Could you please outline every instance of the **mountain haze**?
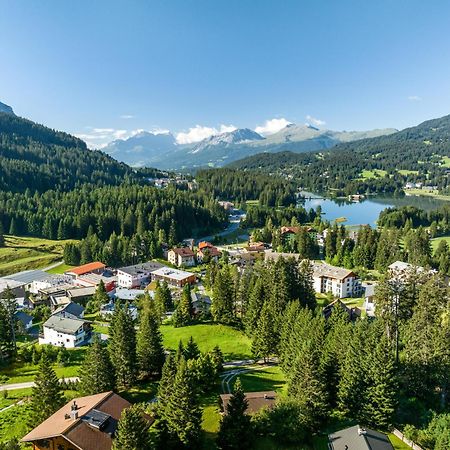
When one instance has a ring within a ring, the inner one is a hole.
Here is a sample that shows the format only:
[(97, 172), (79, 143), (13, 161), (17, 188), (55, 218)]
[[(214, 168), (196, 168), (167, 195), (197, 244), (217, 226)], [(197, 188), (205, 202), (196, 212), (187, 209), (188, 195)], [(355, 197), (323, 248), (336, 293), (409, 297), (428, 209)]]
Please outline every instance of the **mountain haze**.
[(145, 132), (124, 140), (116, 140), (104, 148), (105, 152), (117, 159), (133, 166), (157, 166), (163, 169), (174, 169), (204, 167), (220, 167), (240, 159), (262, 152), (292, 151), (296, 153), (300, 153), (332, 148), (337, 144), (376, 136), (392, 134), (398, 130), (392, 129), (386, 129), (366, 131), (342, 131), (322, 130), (309, 125), (299, 125), (291, 124), (274, 134), (264, 137), (252, 130), (245, 128), (214, 135), (194, 144), (178, 144), (172, 134), (158, 135)]

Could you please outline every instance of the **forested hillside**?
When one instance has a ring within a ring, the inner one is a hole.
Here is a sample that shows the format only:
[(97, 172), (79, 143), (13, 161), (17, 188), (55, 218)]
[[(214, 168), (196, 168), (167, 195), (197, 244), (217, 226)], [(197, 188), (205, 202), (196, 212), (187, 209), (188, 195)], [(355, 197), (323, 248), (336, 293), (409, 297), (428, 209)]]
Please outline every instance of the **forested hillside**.
[(296, 154), (289, 152), (273, 154), (260, 154), (232, 163), (230, 167), (238, 169), (253, 169), (291, 174), (298, 178), (304, 187), (315, 190), (339, 189), (344, 193), (365, 192), (393, 192), (402, 188), (406, 180), (421, 181), (445, 191), (449, 185), (449, 180), (446, 174), (450, 152), (450, 115), (441, 118), (427, 121), (419, 125), (390, 135), (341, 144), (328, 151), (305, 154)]
[(132, 173), (130, 168), (99, 151), (89, 151), (84, 142), (68, 134), (51, 129), (33, 122), (29, 120), (5, 113), (0, 113), (0, 190), (22, 192), (28, 189), (35, 191), (43, 192), (49, 189), (55, 189), (65, 191), (83, 183), (90, 183), (99, 185), (120, 183), (126, 175)]
[(258, 200), (262, 206), (285, 206), (295, 203), (295, 198), (296, 184), (276, 176), (271, 176), (261, 171), (254, 173), (238, 171), (230, 169), (210, 169), (197, 172), (196, 178), (201, 189), (215, 198), (222, 200), (229, 200), (237, 203), (241, 203), (247, 200)]

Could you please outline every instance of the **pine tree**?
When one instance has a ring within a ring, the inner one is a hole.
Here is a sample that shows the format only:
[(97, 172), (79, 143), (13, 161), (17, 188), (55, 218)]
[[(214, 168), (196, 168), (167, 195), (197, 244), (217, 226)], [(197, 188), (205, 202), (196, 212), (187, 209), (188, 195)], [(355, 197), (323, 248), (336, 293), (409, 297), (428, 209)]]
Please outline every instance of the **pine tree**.
[(225, 413), (221, 421), (217, 439), (217, 444), (220, 449), (225, 450), (237, 450), (251, 448), (251, 443), (252, 435), (250, 423), (250, 418), (246, 413), (248, 405), (239, 377), (235, 383), (233, 393), (230, 398)]
[(139, 327), (137, 335), (137, 342), (136, 349), (138, 369), (142, 378), (146, 378), (160, 375), (164, 362), (165, 357), (161, 333), (159, 329), (159, 314), (156, 310), (154, 303), (150, 302), (142, 309)]
[(40, 362), (38, 372), (34, 380), (35, 385), (32, 389), (32, 398), (31, 407), (33, 420), (35, 424), (42, 422), (64, 405), (65, 401), (62, 388), (57, 377), (55, 372), (51, 366), (49, 359), (44, 353)]
[(252, 348), (252, 352), (256, 357), (263, 358), (266, 363), (268, 357), (277, 353), (278, 335), (274, 313), (274, 309), (270, 301), (265, 303), (261, 311), (256, 330), (253, 337)]
[(113, 441), (112, 450), (150, 450), (156, 447), (151, 444), (150, 438), (149, 423), (145, 417), (142, 408), (138, 405), (133, 405), (122, 411), (121, 417), (118, 423), (117, 430)]
[(212, 299), (211, 312), (214, 320), (218, 322), (229, 323), (233, 321), (234, 317), (234, 298), (232, 278), (230, 273), (229, 266), (225, 265), (216, 275), (214, 282), (212, 294)]
[(182, 357), (177, 367), (177, 371), (172, 388), (172, 392), (169, 398), (164, 412), (163, 419), (166, 423), (168, 429), (184, 447), (191, 448), (197, 448), (201, 434), (202, 411), (201, 411), (199, 398), (195, 388), (191, 374), (187, 367), (186, 361)]
[(111, 362), (115, 370), (117, 387), (120, 389), (124, 389), (128, 388), (134, 384), (136, 376), (136, 334), (133, 321), (128, 311), (127, 306), (123, 307), (116, 305), (115, 311), (110, 326), (110, 335), (108, 343), (108, 348), (110, 356)]
[(4, 231), (3, 225), (1, 221), (0, 222), (0, 247), (4, 247), (5, 246)]
[(305, 343), (295, 361), (292, 375), (289, 381), (288, 389), (289, 395), (295, 399), (302, 413), (302, 421), (307, 428), (312, 431), (317, 431), (326, 417), (328, 408), (328, 401), (324, 378), (320, 366), (320, 359), (317, 350), (313, 349), (311, 344)]
[(192, 336), (191, 335), (184, 349), (184, 355), (186, 360), (195, 359), (197, 359), (200, 355), (200, 351), (197, 345)]
[(179, 301), (173, 318), (174, 326), (176, 327), (180, 327), (188, 325), (192, 318), (193, 313), (192, 302), (189, 284), (185, 284), (181, 297)]
[(249, 295), (249, 299), (246, 313), (245, 318), (245, 324), (246, 332), (249, 336), (253, 336), (257, 326), (259, 317), (266, 298), (265, 284), (261, 277), (258, 277), (253, 285), (253, 286)]
[(166, 358), (162, 369), (162, 373), (160, 381), (158, 387), (158, 409), (163, 410), (166, 408), (169, 398), (172, 393), (172, 389), (177, 371), (177, 365), (176, 358), (170, 353)]
[(397, 402), (397, 385), (396, 378), (395, 363), (392, 350), (385, 335), (381, 332), (375, 338), (377, 342), (372, 343), (375, 347), (368, 362), (368, 384), (366, 394), (363, 401), (363, 406), (362, 417), (365, 418), (365, 422), (375, 427), (383, 429), (387, 429), (391, 426)]
[(113, 390), (115, 385), (114, 369), (111, 363), (108, 353), (97, 337), (86, 351), (86, 354), (80, 370), (79, 390), (84, 395), (90, 395)]

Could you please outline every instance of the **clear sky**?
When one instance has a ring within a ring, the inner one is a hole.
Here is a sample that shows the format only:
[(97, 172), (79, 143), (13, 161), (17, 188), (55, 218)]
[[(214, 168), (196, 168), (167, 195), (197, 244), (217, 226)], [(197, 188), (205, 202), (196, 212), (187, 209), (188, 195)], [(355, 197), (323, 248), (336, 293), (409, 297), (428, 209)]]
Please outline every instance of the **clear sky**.
[[(134, 130), (170, 129), (186, 141), (209, 131), (233, 126), (264, 130), (266, 121), (276, 119), (300, 123), (308, 122), (336, 130), (387, 127), (401, 128), (450, 113), (450, 2), (442, 0), (312, 1), (265, 0), (129, 0), (125, 1), (81, 0), (0, 0), (0, 101), (11, 105), (18, 114), (53, 127), (84, 136), (92, 143), (100, 144), (115, 137), (126, 136)], [(279, 120), (266, 129), (275, 129), (286, 122)]]

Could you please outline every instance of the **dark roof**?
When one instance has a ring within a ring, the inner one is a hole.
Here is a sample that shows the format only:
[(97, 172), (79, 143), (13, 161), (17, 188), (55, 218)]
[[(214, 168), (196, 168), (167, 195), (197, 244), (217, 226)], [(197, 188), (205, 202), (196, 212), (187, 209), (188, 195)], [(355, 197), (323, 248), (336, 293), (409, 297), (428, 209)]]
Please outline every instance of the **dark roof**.
[(194, 257), (195, 255), (193, 251), (189, 248), (185, 247), (179, 248), (175, 247), (177, 248), (173, 248), (171, 251), (175, 252), (176, 254), (182, 257)]
[(146, 273), (151, 272), (160, 268), (164, 265), (156, 261), (149, 261), (144, 263), (119, 268), (118, 271), (120, 271), (128, 274), (134, 276), (142, 273)]
[[(265, 391), (261, 392), (249, 392), (244, 394), (248, 403), (246, 414), (252, 414), (260, 410), (265, 407), (271, 408), (275, 405), (277, 394), (273, 391)], [(220, 395), (222, 403), (223, 410), (226, 414), (229, 400), (232, 394), (224, 394)]]
[(394, 450), (393, 446), (386, 435), (380, 432), (361, 427), (358, 425), (341, 430), (328, 436), (330, 444), (332, 450)]
[(61, 306), (54, 311), (53, 315), (60, 315), (64, 316), (65, 313), (80, 318), (83, 313), (85, 309), (83, 306), (77, 303), (73, 302), (70, 302), (65, 305)]
[(15, 314), (15, 318), (20, 321), (25, 325), (32, 321), (33, 319), (31, 316), (22, 311), (17, 311)]

